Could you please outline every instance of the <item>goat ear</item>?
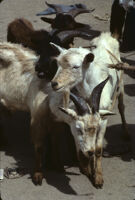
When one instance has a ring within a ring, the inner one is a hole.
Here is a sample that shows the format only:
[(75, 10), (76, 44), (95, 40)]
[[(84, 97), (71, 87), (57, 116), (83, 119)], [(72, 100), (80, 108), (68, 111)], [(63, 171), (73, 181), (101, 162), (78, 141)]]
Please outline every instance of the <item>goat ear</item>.
[(59, 108), (60, 110), (69, 116), (73, 119), (77, 119), (77, 115), (75, 111), (71, 109), (60, 107)]
[(59, 54), (65, 49), (61, 47), (51, 42), (50, 41), (50, 45), (58, 52), (59, 52)]
[(31, 59), (35, 64), (39, 61), (40, 57), (41, 56), (37, 56), (36, 58)]
[(83, 62), (83, 66), (84, 66), (89, 63), (93, 62), (94, 58), (94, 54), (92, 53), (88, 53), (85, 57)]
[(117, 114), (113, 112), (108, 110), (99, 110), (99, 114), (102, 116), (104, 116), (115, 115)]

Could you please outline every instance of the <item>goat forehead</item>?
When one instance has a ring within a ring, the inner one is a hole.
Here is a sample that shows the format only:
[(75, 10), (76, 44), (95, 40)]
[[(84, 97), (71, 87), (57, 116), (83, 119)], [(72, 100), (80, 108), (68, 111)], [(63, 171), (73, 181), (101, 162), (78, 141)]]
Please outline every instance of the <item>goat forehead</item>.
[(99, 119), (96, 115), (91, 115), (87, 114), (79, 119), (82, 121), (83, 121), (85, 127), (83, 128), (87, 128), (87, 127), (91, 128), (95, 128), (97, 126)]
[(60, 59), (60, 63), (64, 69), (64, 66), (66, 68), (67, 67), (71, 67), (76, 65), (81, 66), (83, 59), (80, 54), (75, 53), (73, 54), (69, 53), (69, 54), (63, 56), (61, 60)]
[(76, 48), (72, 49), (74, 48), (72, 48), (68, 50), (64, 53), (59, 56), (58, 59), (59, 64), (62, 65), (63, 69), (66, 66), (71, 67), (76, 65), (81, 66), (84, 58), (89, 52), (87, 49), (79, 48), (78, 49)]

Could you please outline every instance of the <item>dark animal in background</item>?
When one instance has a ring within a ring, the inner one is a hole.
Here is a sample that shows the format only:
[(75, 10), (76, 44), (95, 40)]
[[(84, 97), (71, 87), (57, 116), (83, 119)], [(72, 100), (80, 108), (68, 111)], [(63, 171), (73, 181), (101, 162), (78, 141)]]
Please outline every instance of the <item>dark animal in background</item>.
[(135, 32), (135, 2), (132, 0), (114, 0), (113, 5), (112, 3), (111, 15), (110, 26), (110, 30), (113, 36), (119, 40), (121, 40), (121, 51), (127, 51), (134, 50), (135, 48), (135, 42), (134, 38)]
[(42, 20), (46, 22), (51, 24), (52, 28), (64, 30), (67, 30), (81, 28), (87, 29), (86, 28), (90, 27), (89, 25), (76, 22), (74, 19), (77, 15), (84, 13), (89, 13), (95, 10), (93, 9), (87, 9), (85, 5), (83, 4), (67, 5), (50, 4), (46, 2), (47, 6), (49, 6), (49, 8), (44, 11), (37, 14), (38, 16), (43, 15), (47, 15), (56, 14), (56, 17), (54, 19), (45, 17), (41, 17)]
[(86, 9), (86, 6), (83, 4), (78, 4), (70, 5), (56, 4), (50, 4), (46, 2), (45, 2), (48, 7), (49, 5), (49, 8), (37, 14), (37, 16), (44, 15), (48, 15), (57, 14), (56, 9), (64, 13), (67, 13), (71, 11), (71, 10), (78, 9)]
[[(38, 16), (43, 15), (47, 15), (56, 14), (56, 16), (54, 19), (45, 17), (41, 17), (41, 21), (42, 20), (50, 24), (53, 29), (64, 30), (76, 30), (83, 31), (89, 33), (90, 27), (88, 24), (85, 24), (76, 22), (74, 18), (78, 15), (84, 13), (89, 13), (95, 10), (93, 9), (87, 9), (85, 5), (83, 4), (68, 5), (54, 4), (50, 4), (46, 2), (47, 6), (49, 6), (49, 8), (44, 11), (37, 14)], [(73, 46), (73, 39), (74, 38), (70, 39), (70, 42)]]
[(53, 30), (49, 32), (45, 30), (35, 30), (32, 24), (26, 19), (22, 18), (20, 19), (16, 19), (8, 25), (7, 40), (9, 42), (22, 44), (26, 47), (28, 47), (33, 50), (38, 54), (40, 55), (39, 61), (37, 63), (36, 70), (40, 78), (45, 78), (49, 80), (51, 80), (55, 74), (57, 70), (57, 66), (56, 65), (52, 67), (51, 68), (50, 62), (51, 64), (51, 58), (57, 55), (57, 53), (55, 49), (50, 45), (50, 42), (53, 42), (65, 48), (69, 48), (71, 40), (75, 37), (91, 37), (88, 35), (89, 34), (82, 31), (77, 30), (63, 31), (57, 30)]

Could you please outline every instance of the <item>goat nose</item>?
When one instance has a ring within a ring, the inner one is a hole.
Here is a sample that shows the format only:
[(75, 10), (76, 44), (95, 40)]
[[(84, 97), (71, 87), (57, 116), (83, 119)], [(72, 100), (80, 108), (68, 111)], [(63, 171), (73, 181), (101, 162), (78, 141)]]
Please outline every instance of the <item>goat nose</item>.
[(59, 84), (57, 82), (51, 82), (52, 88), (54, 88)]
[(88, 151), (88, 153), (89, 157), (93, 156), (94, 152), (95, 151)]

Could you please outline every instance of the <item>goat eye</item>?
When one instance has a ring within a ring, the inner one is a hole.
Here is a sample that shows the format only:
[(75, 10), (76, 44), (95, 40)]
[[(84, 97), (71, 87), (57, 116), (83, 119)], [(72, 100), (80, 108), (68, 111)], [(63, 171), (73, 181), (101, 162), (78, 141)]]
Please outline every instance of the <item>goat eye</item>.
[(80, 66), (75, 66), (77, 65), (73, 66), (73, 69), (78, 69), (79, 67)]

